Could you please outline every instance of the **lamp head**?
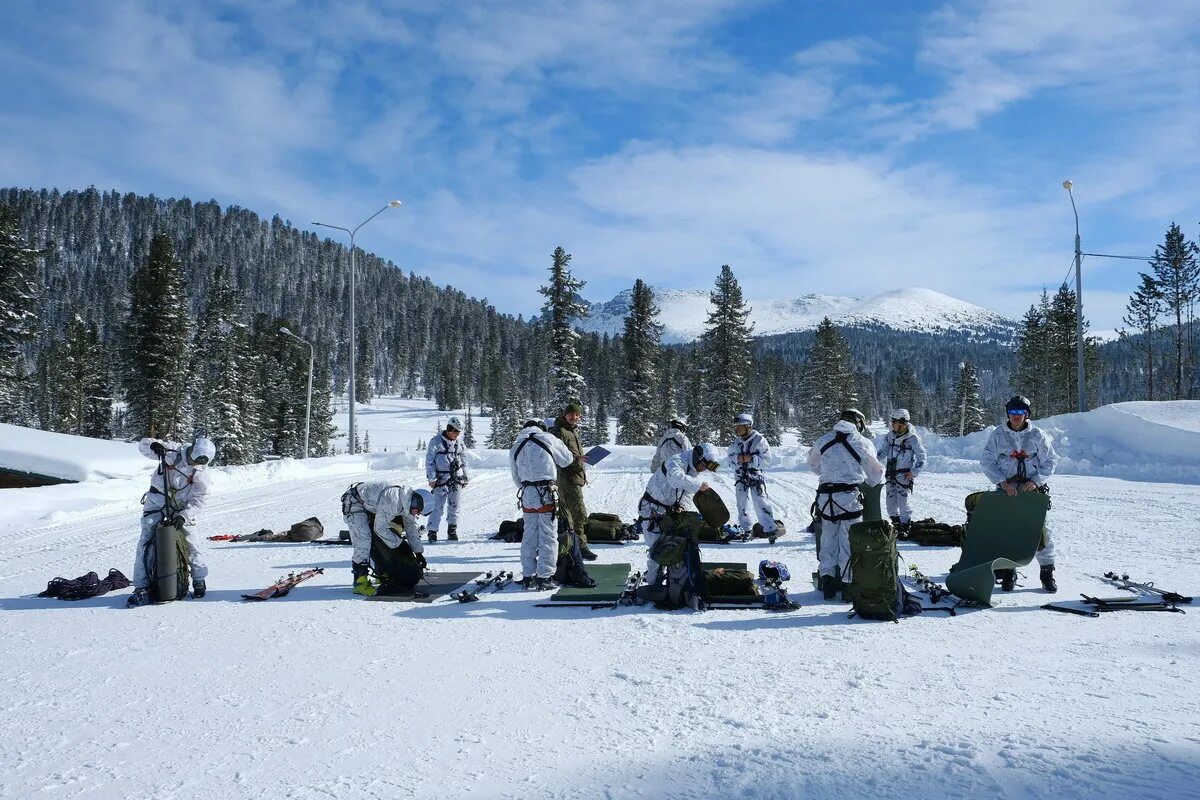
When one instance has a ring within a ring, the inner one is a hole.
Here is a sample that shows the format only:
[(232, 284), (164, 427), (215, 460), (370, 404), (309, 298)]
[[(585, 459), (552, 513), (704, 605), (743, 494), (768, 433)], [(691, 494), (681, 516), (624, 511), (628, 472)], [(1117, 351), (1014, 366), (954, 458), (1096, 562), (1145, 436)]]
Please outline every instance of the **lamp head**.
[(391, 200), (388, 205), (392, 208), (399, 208), (403, 203), (399, 200)]
[(1069, 179), (1065, 179), (1062, 183), (1063, 188), (1068, 191), (1072, 191), (1071, 190), (1073, 186), (1073, 182)]

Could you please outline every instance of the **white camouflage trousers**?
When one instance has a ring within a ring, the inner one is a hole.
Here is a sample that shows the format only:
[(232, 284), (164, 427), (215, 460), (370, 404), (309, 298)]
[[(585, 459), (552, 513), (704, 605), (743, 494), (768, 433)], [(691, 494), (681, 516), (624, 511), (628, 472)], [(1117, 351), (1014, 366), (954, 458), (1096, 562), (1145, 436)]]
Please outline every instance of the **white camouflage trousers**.
[[(840, 575), (842, 581), (849, 584), (848, 565), (850, 558), (850, 527), (862, 519), (861, 515), (855, 518), (832, 522), (827, 519), (821, 518), (821, 529), (820, 550), (818, 554), (820, 575)], [(847, 512), (863, 511), (859, 493), (855, 490), (830, 494), (819, 493), (817, 499), (819, 510), (832, 516)]]
[(910, 502), (912, 487), (902, 485), (897, 482), (888, 482), (886, 486), (886, 501), (887, 513), (889, 517), (899, 517), (901, 522), (906, 524), (911, 521), (912, 513)]
[[(142, 517), (141, 530), (136, 550), (133, 583), (134, 589), (145, 589), (149, 587), (149, 577), (146, 566), (147, 547), (154, 538), (155, 527), (160, 518), (157, 514)], [(202, 538), (184, 528), (183, 532), (188, 545), (189, 559), (192, 580), (205, 580), (208, 572), (203, 556)]]
[[(356, 510), (344, 517), (350, 533), (353, 548), (352, 563), (369, 563), (374, 520), (374, 515), (364, 510)], [(419, 528), (415, 528), (406, 535), (410, 545), (415, 553), (420, 553), (423, 549)], [(394, 549), (400, 545), (402, 539), (389, 528), (380, 538), (389, 548)]]
[(522, 577), (551, 578), (556, 570), (558, 553), (557, 514), (549, 511), (544, 512), (524, 511), (525, 508), (542, 508), (556, 495), (545, 487), (525, 486), (520, 491), (524, 526), (521, 550)]
[(439, 530), (443, 515), (446, 514), (448, 526), (457, 526), (460, 494), (460, 486), (440, 486), (432, 490), (434, 501), (433, 509), (429, 516), (428, 529), (431, 533)]
[(765, 488), (750, 487), (738, 482), (735, 488), (739, 522), (744, 531), (750, 532), (753, 524), (749, 514), (749, 505), (753, 505), (757, 518), (765, 533), (773, 532), (776, 528), (776, 524), (773, 509), (766, 494)]

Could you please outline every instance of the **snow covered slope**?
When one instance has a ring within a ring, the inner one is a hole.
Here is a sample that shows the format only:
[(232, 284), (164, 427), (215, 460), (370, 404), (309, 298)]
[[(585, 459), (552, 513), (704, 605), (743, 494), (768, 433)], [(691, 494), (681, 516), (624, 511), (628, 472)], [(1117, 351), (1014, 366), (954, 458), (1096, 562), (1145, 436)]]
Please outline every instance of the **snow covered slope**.
[[(797, 612), (541, 609), (545, 595), (511, 591), (463, 605), (446, 599), (426, 605), (368, 602), (352, 596), (346, 549), (298, 544), (209, 544), (209, 597), (131, 611), (122, 608), (127, 591), (73, 604), (33, 597), (49, 579), (115, 566), (129, 573), (145, 476), (69, 486), (0, 490), (0, 797), (218, 799), (237, 798), (693, 798), (1040, 797), (1073, 798), (1193, 797), (1200, 780), (1200, 696), (1193, 690), (1200, 615), (1122, 612), (1091, 619), (1044, 611), (1035, 571), (992, 609), (926, 614), (894, 624), (847, 619), (848, 605), (823, 602), (802, 578), (816, 566), (812, 538), (800, 533), (817, 480), (798, 465), (800, 449), (783, 449), (770, 494), (793, 533), (777, 542), (705, 547), (707, 559), (749, 563), (773, 557), (791, 565)], [(1113, 568), (1187, 594), (1200, 589), (1194, 568), (1200, 487), (1064, 474), (1056, 478), (1052, 515), (1059, 551), (1059, 599), (1121, 593), (1091, 577)], [(315, 513), (332, 533), (340, 524), (338, 497), (352, 480), (424, 481), (418, 453), (413, 451), (217, 469), (210, 504), (200, 516), (200, 535), (278, 529)], [(435, 570), (519, 570), (518, 548), (484, 538), (516, 513), (505, 452), (473, 452), (458, 543), (441, 542), (426, 549)], [(586, 498), (593, 509), (632, 515), (648, 475), (649, 448), (624, 448), (593, 471)], [(917, 514), (961, 523), (963, 495), (986, 486), (981, 474), (927, 471), (914, 500)], [(246, 605), (239, 594), (309, 565), (327, 570), (283, 599)], [(941, 581), (957, 551), (903, 545), (905, 559)], [(643, 564), (643, 546), (596, 546), (603, 563)], [(391, 401), (395, 413), (435, 424), (429, 404)], [(718, 475), (718, 492), (732, 504), (729, 475)], [(108, 494), (97, 507), (81, 500), (103, 486)]]
[[(769, 335), (814, 329), (826, 315), (840, 326), (882, 326), (898, 330), (922, 332), (971, 331), (982, 337), (1009, 339), (1015, 326), (1015, 322), (997, 313), (928, 289), (912, 288), (891, 291), (866, 299), (810, 294), (791, 299), (749, 299), (755, 335)], [(664, 326), (664, 342), (684, 342), (694, 340), (702, 333), (709, 308), (709, 292), (705, 290), (686, 290), (654, 288), (655, 298), (661, 312), (660, 320)], [(622, 332), (624, 316), (628, 315), (631, 290), (625, 290), (608, 302), (590, 305), (590, 317), (580, 322), (580, 327), (588, 331), (613, 334)]]
[(151, 470), (155, 466), (138, 451), (136, 444), (61, 434), (0, 423), (0, 468), (74, 481), (83, 481), (137, 475)]

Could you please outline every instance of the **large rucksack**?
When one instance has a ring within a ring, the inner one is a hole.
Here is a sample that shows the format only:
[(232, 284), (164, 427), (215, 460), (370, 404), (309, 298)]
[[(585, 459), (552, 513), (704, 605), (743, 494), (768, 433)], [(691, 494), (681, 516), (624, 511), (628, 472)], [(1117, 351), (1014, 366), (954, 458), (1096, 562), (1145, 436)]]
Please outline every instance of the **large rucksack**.
[(618, 515), (600, 512), (595, 512), (588, 515), (584, 532), (589, 543), (604, 542), (610, 542), (621, 543), (635, 537), (630, 534), (631, 526), (622, 521)]
[(900, 538), (924, 546), (962, 546), (964, 539), (964, 526), (937, 522), (931, 518), (922, 520), (913, 520), (906, 531), (899, 533)]
[(590, 588), (596, 585), (595, 580), (591, 578), (585, 568), (578, 537), (574, 531), (562, 524), (558, 537), (559, 549), (554, 578), (560, 585), (573, 587)]
[(375, 576), (379, 584), (377, 594), (405, 594), (413, 592), (424, 573), (424, 567), (406, 539), (402, 539), (400, 545), (394, 548), (388, 547), (379, 536), (372, 534), (371, 541), (371, 559)]
[(697, 542), (714, 543), (726, 543), (729, 538), (721, 528), (714, 528), (697, 512), (686, 511), (680, 512), (670, 511), (659, 518), (658, 526), (661, 533), (668, 535), (685, 537), (690, 538)]
[(648, 577), (647, 585), (638, 588), (638, 596), (645, 601), (653, 602), (658, 608), (673, 609), (688, 607), (698, 611), (704, 610), (708, 593), (698, 545), (694, 538), (686, 536), (660, 535), (650, 550), (650, 558), (660, 565), (657, 575)]
[(855, 523), (850, 529), (850, 558), (848, 568), (851, 574), (850, 597), (855, 614), (866, 619), (898, 621), (900, 617), (921, 613), (920, 600), (905, 590), (901, 580), (895, 534), (888, 520)]

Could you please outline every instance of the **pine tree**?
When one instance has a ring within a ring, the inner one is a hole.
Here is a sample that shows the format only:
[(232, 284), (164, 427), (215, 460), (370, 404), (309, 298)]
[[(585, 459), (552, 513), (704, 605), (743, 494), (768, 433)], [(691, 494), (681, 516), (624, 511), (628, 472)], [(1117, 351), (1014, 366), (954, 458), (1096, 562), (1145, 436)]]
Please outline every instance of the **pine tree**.
[(968, 361), (963, 363), (954, 383), (953, 396), (952, 422), (947, 432), (954, 436), (983, 430), (985, 426), (985, 416), (981, 397), (979, 380), (974, 364)]
[(677, 375), (679, 359), (677, 351), (669, 348), (660, 348), (657, 370), (658, 382), (656, 389), (657, 400), (656, 415), (657, 422), (656, 429), (660, 428), (677, 415), (677, 404), (676, 397), (679, 389)]
[(657, 365), (660, 355), (660, 342), (662, 327), (657, 320), (658, 312), (652, 290), (641, 279), (637, 279), (633, 287), (629, 313), (624, 320), (624, 370), (622, 374), (621, 410), (618, 416), (617, 445), (647, 445), (653, 443), (659, 426), (662, 399), (656, 392), (658, 385)]
[(238, 293), (228, 282), (228, 268), (222, 263), (217, 268), (209, 285), (204, 312), (199, 323), (196, 339), (195, 379), (196, 395), (194, 402), (196, 421), (217, 445), (221, 462), (230, 465), (245, 464), (260, 460), (258, 449), (259, 430), (258, 387), (254, 381), (255, 365), (249, 349), (249, 334), (242, 320), (242, 309)]
[(1130, 299), (1123, 322), (1141, 334), (1140, 347), (1144, 352), (1144, 357), (1146, 384), (1146, 399), (1154, 400), (1155, 327), (1162, 312), (1163, 300), (1161, 291), (1152, 276), (1141, 273), (1141, 283)]
[(365, 453), (371, 453), (371, 446), (369, 430), (364, 433), (362, 452)]
[(0, 205), (0, 421), (19, 424), (29, 421), (26, 400), (24, 345), (32, 339), (36, 331), (38, 320), (39, 280), (36, 270), (39, 253), (21, 238), (18, 215), (6, 205)]
[(762, 391), (754, 412), (756, 427), (773, 447), (781, 444), (782, 428), (777, 408), (778, 400), (776, 396), (775, 379), (774, 374), (764, 374), (763, 379)]
[(1032, 305), (1023, 316), (1017, 332), (1017, 365), (1011, 379), (1012, 388), (1015, 392), (1027, 396), (1040, 406), (1048, 409), (1050, 351), (1048, 337), (1049, 296), (1044, 290), (1038, 305)]
[(356, 347), (357, 351), (355, 367), (355, 403), (360, 404), (370, 404), (372, 396), (372, 372), (374, 365), (374, 347), (368, 331), (365, 325), (360, 325), (356, 337)]
[(525, 404), (514, 372), (508, 370), (505, 375), (504, 382), (505, 389), (503, 406), (493, 415), (491, 432), (487, 440), (487, 447), (495, 449), (507, 449), (511, 447), (526, 416)]
[(543, 314), (550, 326), (550, 410), (557, 415), (571, 402), (581, 402), (584, 395), (585, 383), (580, 371), (581, 363), (575, 346), (578, 335), (572, 325), (573, 320), (586, 316), (586, 309), (579, 300), (578, 291), (586, 284), (573, 276), (570, 269), (571, 256), (561, 246), (554, 249), (550, 281), (538, 291), (548, 299), (543, 306)]
[(86, 323), (77, 314), (68, 326), (64, 340), (57, 345), (54, 383), (57, 390), (56, 415), (51, 428), (56, 431), (97, 438), (111, 438), (112, 399), (106, 356), (95, 325)]
[(131, 306), (125, 329), (125, 397), (127, 405), (126, 430), (136, 436), (167, 438), (185, 435), (188, 380), (191, 364), (190, 330), (191, 326), (181, 265), (174, 255), (171, 238), (157, 233), (152, 239), (147, 260), (135, 271), (130, 283)]
[(463, 433), (463, 444), (466, 449), (475, 449), (477, 445), (476, 439), (474, 434), (473, 417), (469, 404), (468, 406), (465, 423), (465, 429)]
[(706, 407), (705, 372), (701, 365), (699, 351), (696, 346), (692, 346), (685, 361), (683, 369), (685, 389), (684, 398), (684, 412), (688, 419), (691, 440), (697, 443), (711, 440), (713, 431), (708, 426), (709, 415)]
[(830, 319), (826, 316), (816, 329), (812, 348), (802, 368), (798, 405), (801, 441), (809, 445), (836, 422), (842, 410), (857, 405), (856, 378), (851, 366), (849, 346), (846, 340), (834, 327)]
[(909, 411), (914, 424), (928, 425), (932, 427), (935, 421), (925, 408), (924, 393), (912, 364), (900, 364), (894, 368), (891, 376), (890, 393), (892, 408), (904, 408)]
[(1196, 244), (1186, 239), (1178, 225), (1172, 223), (1166, 234), (1164, 244), (1157, 246), (1151, 263), (1155, 285), (1162, 298), (1162, 306), (1165, 313), (1175, 319), (1172, 334), (1175, 352), (1174, 361), (1174, 399), (1185, 399), (1184, 387), (1190, 385), (1190, 380), (1185, 382), (1185, 321), (1193, 304), (1200, 296), (1200, 268), (1196, 257), (1199, 250)]
[(607, 409), (607, 399), (602, 395), (597, 395), (593, 407), (594, 409), (588, 424), (585, 429), (584, 435), (585, 439), (584, 444), (590, 446), (607, 444), (609, 435), (609, 419)]
[(752, 326), (748, 321), (750, 310), (745, 304), (741, 289), (729, 265), (723, 265), (709, 298), (712, 306), (706, 321), (707, 329), (700, 339), (704, 376), (704, 389), (707, 399), (705, 406), (706, 421), (703, 427), (715, 433), (720, 443), (727, 446), (732, 439), (732, 418), (748, 408), (748, 392), (753, 364), (750, 347)]
[(310, 446), (313, 456), (322, 457), (334, 454), (331, 442), (337, 432), (333, 422), (333, 411), (331, 402), (332, 392), (332, 371), (328, 363), (328, 354), (317, 350), (314, 372), (311, 417), (310, 422)]

